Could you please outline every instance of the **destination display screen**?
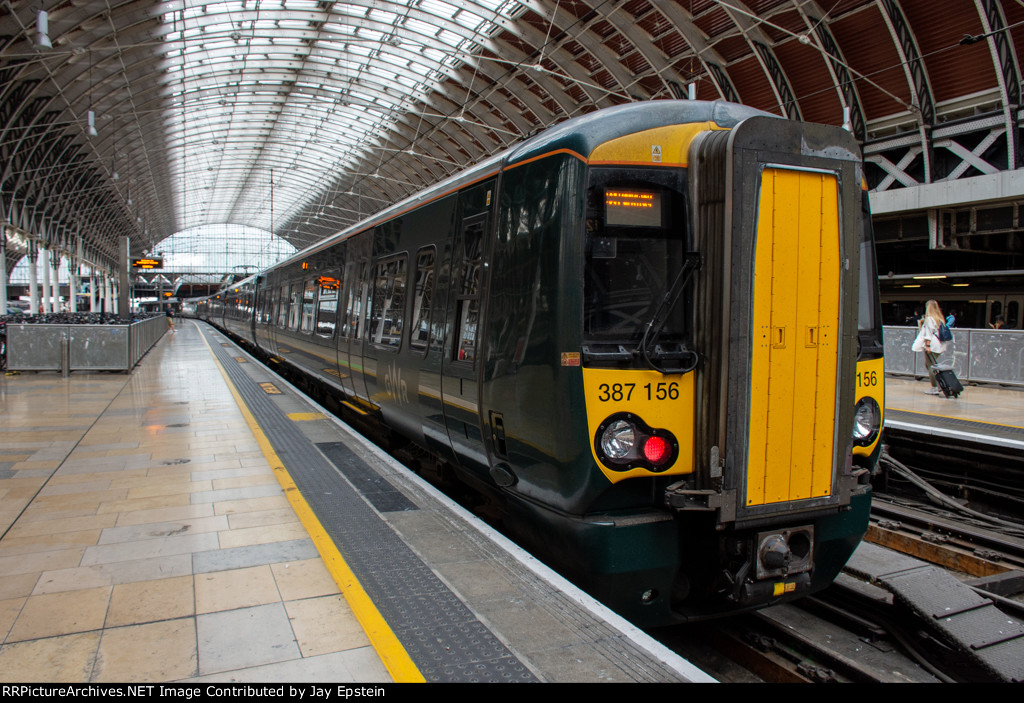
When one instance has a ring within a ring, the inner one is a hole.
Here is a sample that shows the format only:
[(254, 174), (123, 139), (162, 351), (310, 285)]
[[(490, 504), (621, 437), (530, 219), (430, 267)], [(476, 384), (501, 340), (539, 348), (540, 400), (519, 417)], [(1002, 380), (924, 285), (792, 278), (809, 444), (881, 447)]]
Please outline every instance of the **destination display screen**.
[(611, 188), (605, 191), (605, 226), (648, 227), (663, 227), (663, 220), (662, 194), (658, 191), (615, 188)]
[(163, 268), (163, 258), (158, 256), (154, 257), (136, 257), (131, 260), (131, 265), (133, 269), (141, 269), (146, 270)]

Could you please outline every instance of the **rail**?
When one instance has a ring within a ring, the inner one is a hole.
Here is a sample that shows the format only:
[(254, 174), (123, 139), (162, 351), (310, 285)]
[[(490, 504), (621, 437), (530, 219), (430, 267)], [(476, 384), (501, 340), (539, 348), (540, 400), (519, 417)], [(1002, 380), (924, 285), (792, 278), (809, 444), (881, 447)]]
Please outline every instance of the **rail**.
[[(939, 357), (939, 364), (951, 365), (961, 381), (993, 383), (1024, 386), (1024, 331), (959, 328), (953, 328), (953, 341)], [(918, 331), (916, 327), (887, 326), (883, 328), (885, 360), (885, 370), (887, 374), (923, 377), (927, 376), (923, 353), (913, 352), (911, 348)]]
[(17, 323), (7, 325), (7, 369), (14, 371), (130, 371), (169, 328), (165, 317), (161, 315), (129, 324), (51, 324)]

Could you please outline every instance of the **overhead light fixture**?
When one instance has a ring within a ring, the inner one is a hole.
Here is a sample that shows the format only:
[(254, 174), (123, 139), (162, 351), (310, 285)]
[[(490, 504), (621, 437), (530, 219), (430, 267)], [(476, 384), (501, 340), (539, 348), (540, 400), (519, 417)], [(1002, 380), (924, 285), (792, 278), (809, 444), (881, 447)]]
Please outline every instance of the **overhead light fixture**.
[(48, 35), (48, 12), (41, 10), (37, 12), (36, 31), (34, 37), (34, 46), (38, 49), (52, 49), (52, 43)]
[(919, 284), (904, 284), (903, 287), (906, 288), (919, 288), (922, 286)]
[(944, 279), (948, 277), (945, 275), (917, 275), (913, 276), (913, 280), (933, 280)]
[(970, 283), (954, 283), (953, 282), (952, 287), (966, 287), (970, 286)]

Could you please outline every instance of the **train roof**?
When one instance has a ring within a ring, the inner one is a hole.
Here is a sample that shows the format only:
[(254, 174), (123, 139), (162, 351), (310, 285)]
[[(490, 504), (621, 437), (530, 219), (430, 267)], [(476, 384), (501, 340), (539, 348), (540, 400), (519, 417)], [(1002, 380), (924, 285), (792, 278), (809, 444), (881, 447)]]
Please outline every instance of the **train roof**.
[(503, 169), (555, 150), (564, 149), (574, 151), (584, 157), (600, 144), (628, 134), (669, 125), (702, 122), (713, 122), (722, 128), (732, 128), (744, 120), (756, 116), (780, 118), (776, 115), (739, 104), (719, 101), (661, 100), (629, 103), (603, 109), (565, 121), (536, 134), (513, 146), (390, 206), (364, 220), (302, 250), (266, 270), (271, 270), (305, 258), (340, 241), (372, 227), (422, 203), (428, 202)]

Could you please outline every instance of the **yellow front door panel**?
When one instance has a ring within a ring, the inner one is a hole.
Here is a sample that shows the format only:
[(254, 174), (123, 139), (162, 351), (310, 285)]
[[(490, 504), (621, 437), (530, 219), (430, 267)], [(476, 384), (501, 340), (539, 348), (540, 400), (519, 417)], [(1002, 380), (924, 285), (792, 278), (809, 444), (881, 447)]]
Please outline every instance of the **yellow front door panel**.
[(767, 167), (762, 175), (755, 246), (749, 448), (745, 505), (751, 506), (827, 496), (832, 488), (836, 406), (840, 277), (841, 272), (837, 178), (833, 174)]

